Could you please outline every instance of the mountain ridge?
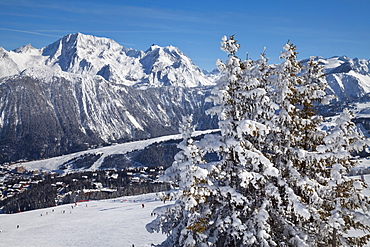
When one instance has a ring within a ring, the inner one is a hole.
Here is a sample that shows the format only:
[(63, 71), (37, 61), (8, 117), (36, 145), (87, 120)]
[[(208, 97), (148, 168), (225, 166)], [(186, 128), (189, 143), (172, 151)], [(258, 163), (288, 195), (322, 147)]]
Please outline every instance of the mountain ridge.
[[(38, 68), (42, 70), (49, 70), (55, 73), (62, 71), (92, 77), (98, 75), (111, 82), (120, 83), (127, 86), (134, 86), (132, 85), (155, 87), (172, 85), (177, 86), (188, 87), (207, 86), (214, 85), (214, 81), (207, 77), (200, 68), (195, 65), (186, 55), (177, 48), (172, 46), (161, 47), (156, 45), (151, 46), (146, 52), (125, 48), (109, 38), (98, 37), (79, 33), (69, 34), (49, 45), (40, 49), (33, 48), (30, 44), (26, 45), (9, 52), (2, 48), (0, 51), (0, 67), (4, 68), (0, 73), (0, 77), (15, 75), (27, 69)], [(166, 73), (161, 73), (161, 71), (166, 71)]]

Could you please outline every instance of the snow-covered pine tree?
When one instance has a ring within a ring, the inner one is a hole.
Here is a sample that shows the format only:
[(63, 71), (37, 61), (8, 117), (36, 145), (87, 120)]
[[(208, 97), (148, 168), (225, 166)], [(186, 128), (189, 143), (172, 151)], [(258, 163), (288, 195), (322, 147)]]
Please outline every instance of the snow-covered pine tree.
[[(322, 119), (314, 112), (314, 104), (328, 100), (325, 91), (326, 84), (320, 79), (323, 75), (321, 67), (312, 58), (305, 68), (296, 60), (295, 46), (287, 42), (281, 55), (284, 60), (282, 64), (272, 67), (268, 66), (264, 54), (256, 63), (250, 60), (242, 62), (236, 55), (239, 46), (233, 36), (229, 38), (223, 37), (220, 48), (230, 54), (225, 64), (218, 60), (218, 68), (225, 75), (210, 99), (217, 105), (208, 112), (218, 116), (221, 136), (209, 135), (197, 143), (194, 155), (186, 155), (194, 143), (188, 139), (176, 159), (178, 161), (167, 173), (168, 177), (179, 182), (183, 191), (182, 196), (174, 204), (156, 209), (158, 217), (147, 226), (148, 230), (162, 231), (169, 234), (166, 244), (178, 246), (326, 246), (330, 243), (354, 243), (345, 234), (348, 229), (353, 228), (368, 230), (369, 225), (366, 216), (368, 199), (359, 196), (359, 182), (349, 183), (343, 172), (349, 163), (349, 146), (343, 146), (339, 149), (330, 149), (328, 145), (330, 138), (324, 139), (325, 133), (319, 129)], [(202, 153), (198, 147), (204, 151), (209, 150), (218, 152), (220, 158), (219, 162), (204, 164), (198, 163)], [(369, 235), (365, 235), (358, 244), (364, 243)], [(336, 151), (341, 159), (334, 159)], [(187, 170), (180, 168), (186, 164)], [(353, 194), (354, 198), (347, 196)], [(347, 207), (342, 204), (349, 203)]]
[[(276, 188), (270, 183), (271, 177), (277, 177), (278, 172), (271, 163), (246, 137), (253, 137), (256, 142), (267, 134), (269, 130), (264, 124), (257, 122), (252, 119), (263, 119), (262, 115), (266, 114), (262, 109), (270, 103), (265, 89), (261, 83), (268, 71), (264, 57), (254, 66), (251, 61), (242, 62), (235, 54), (239, 47), (233, 37), (224, 37), (221, 43), (221, 48), (230, 55), (226, 63), (218, 62), (219, 69), (225, 74), (224, 80), (214, 92), (214, 96), (210, 98), (218, 105), (209, 111), (218, 116), (222, 136), (206, 136), (201, 142), (204, 149), (218, 152), (221, 160), (215, 163), (201, 164), (189, 156), (183, 158), (189, 146), (189, 141), (186, 148), (182, 145), (182, 150), (176, 157), (173, 168), (168, 170), (167, 175), (173, 180), (185, 180), (179, 184), (184, 192), (173, 206), (166, 206), (153, 211), (158, 215), (156, 220), (147, 226), (148, 230), (162, 231), (170, 235), (166, 242), (176, 246), (272, 246), (277, 245), (271, 239), (270, 234), (272, 230), (268, 223), (268, 208), (271, 207), (270, 196)], [(193, 180), (189, 183), (188, 177), (184, 176), (181, 167), (185, 164), (203, 172), (193, 173)], [(253, 73), (260, 74), (262, 79), (255, 80)]]
[[(344, 109), (343, 113), (336, 119), (334, 128), (330, 130), (328, 135), (323, 139), (324, 143), (317, 148), (322, 157), (321, 159), (327, 169), (326, 177), (319, 194), (321, 199), (320, 208), (317, 210), (321, 220), (320, 224), (315, 228), (320, 230), (317, 240), (318, 245), (323, 246), (363, 246), (370, 241), (370, 202), (369, 198), (362, 195), (361, 191), (365, 185), (359, 181), (346, 175), (355, 166), (357, 161), (353, 158), (352, 153), (356, 153), (363, 150), (365, 145), (363, 137), (358, 131), (357, 127), (351, 120), (352, 117), (348, 109)], [(358, 230), (362, 233), (355, 237), (349, 235), (349, 231), (354, 229)]]
[[(284, 48), (281, 57), (285, 61), (276, 67), (275, 73), (276, 98), (280, 107), (276, 124), (276, 130), (273, 134), (273, 138), (275, 147), (272, 151), (271, 160), (279, 170), (281, 174), (278, 183), (281, 200), (273, 213), (274, 217), (274, 226), (278, 223), (275, 229), (273, 236), (281, 239), (278, 245), (287, 246), (328, 246), (334, 239), (326, 234), (335, 235), (329, 219), (334, 213), (326, 211), (326, 218), (324, 217), (323, 208), (329, 208), (323, 204), (331, 200), (337, 201), (342, 199), (334, 199), (333, 195), (340, 195), (332, 192), (333, 187), (327, 187), (330, 180), (330, 174), (338, 174), (333, 164), (342, 163), (337, 155), (327, 158), (327, 154), (320, 154), (316, 148), (324, 142), (325, 133), (319, 128), (323, 119), (314, 112), (314, 105), (321, 102), (327, 102), (329, 97), (325, 93), (326, 83), (321, 79), (323, 74), (321, 66), (312, 57), (304, 69), (296, 60), (295, 46), (289, 43)], [(355, 228), (366, 229), (366, 221), (361, 223), (366, 217), (361, 217), (360, 221), (350, 221), (351, 217), (347, 217), (346, 229)], [(357, 204), (351, 210), (362, 207), (355, 198), (362, 198), (358, 191), (352, 201), (346, 200), (350, 205)], [(351, 186), (345, 187), (341, 186), (342, 194), (353, 193), (357, 190)], [(349, 146), (342, 146), (341, 152), (346, 152), (346, 160), (349, 165), (350, 151)], [(329, 198), (324, 197), (329, 193), (333, 197)], [(350, 181), (344, 178), (343, 172), (342, 180)], [(353, 212), (353, 216), (360, 212)], [(342, 241), (345, 245), (349, 242)], [(338, 236), (333, 238), (338, 240)]]
[[(265, 125), (269, 130), (274, 128), (273, 122), (275, 117), (275, 112), (278, 107), (271, 99), (271, 94), (273, 90), (271, 83), (271, 75), (273, 71), (272, 67), (267, 62), (268, 60), (264, 52), (260, 54), (260, 59), (255, 61), (248, 60), (243, 64), (249, 64), (250, 69), (244, 69), (243, 78), (245, 87), (241, 94), (242, 104), (244, 109), (243, 118), (248, 121), (251, 120)], [(270, 142), (266, 140), (267, 135), (259, 135), (258, 132), (251, 134), (244, 137), (254, 145), (258, 150), (263, 151), (268, 149)]]
[(217, 208), (214, 207), (215, 212), (220, 212), (211, 221), (217, 223), (210, 225), (214, 238), (213, 242), (215, 246), (273, 246), (277, 244), (269, 237), (272, 230), (268, 222), (269, 218), (268, 211), (271, 206), (270, 196), (276, 188), (270, 183), (271, 178), (277, 176), (278, 172), (258, 148), (266, 146), (263, 142), (269, 131), (268, 123), (270, 119), (269, 114), (273, 114), (274, 110), (268, 95), (267, 79), (270, 68), (264, 55), (256, 62), (249, 60), (242, 62), (236, 55), (239, 46), (233, 36), (229, 38), (223, 37), (221, 44), (221, 49), (228, 53), (229, 59), (224, 63), (218, 61), (219, 70), (225, 75), (222, 87), (215, 91), (214, 103), (219, 105), (210, 111), (218, 116), (221, 133), (220, 141), (222, 144), (218, 151), (221, 160), (211, 175), (211, 179), (216, 184), (212, 196), (212, 202), (216, 202)]
[(192, 116), (184, 117), (179, 129), (183, 139), (178, 145), (180, 151), (175, 156), (175, 160), (172, 165), (165, 171), (165, 175), (161, 178), (165, 181), (176, 183), (179, 189), (171, 192), (165, 197), (170, 197), (177, 198), (175, 203), (157, 208), (152, 212), (156, 215), (156, 219), (147, 225), (146, 227), (149, 232), (157, 231), (158, 232), (166, 233), (168, 236), (162, 246), (195, 246), (205, 241), (202, 234), (204, 217), (199, 210), (209, 194), (207, 186), (210, 185), (206, 178), (208, 171), (198, 166), (203, 163), (203, 156), (202, 152), (194, 142), (191, 136), (194, 131), (194, 127), (192, 124)]
[(181, 150), (174, 157), (175, 161), (173, 162), (172, 166), (168, 168), (165, 172), (164, 180), (174, 182), (178, 184), (178, 186), (182, 188), (187, 187), (192, 183), (197, 164), (203, 163), (202, 155), (198, 147), (194, 145), (194, 140), (192, 139), (192, 135), (195, 129), (195, 126), (193, 126), (193, 119), (192, 115), (183, 117), (182, 121), (179, 127), (179, 131), (182, 137), (182, 141), (176, 146)]
[[(252, 74), (257, 72), (266, 76), (267, 69), (263, 70), (264, 60), (258, 65), (253, 65), (252, 61), (242, 62), (236, 55), (239, 46), (231, 35), (230, 39), (224, 36), (220, 48), (229, 54), (228, 60), (224, 63), (218, 61), (218, 68), (225, 76), (211, 99), (217, 106), (213, 108), (209, 112), (218, 116), (221, 133), (221, 138), (208, 138), (203, 139), (204, 146), (212, 146), (214, 151), (218, 151), (221, 161), (217, 162), (207, 178), (213, 182), (213, 186), (208, 186), (209, 192), (207, 199), (201, 206), (209, 211), (196, 209), (197, 212), (209, 212), (204, 215), (202, 224), (204, 228), (202, 232), (208, 246), (271, 246), (276, 244), (270, 238), (271, 229), (267, 222), (268, 218), (267, 208), (271, 205), (268, 195), (274, 188), (269, 181), (271, 177), (277, 176), (278, 172), (247, 137), (250, 136), (263, 138), (268, 132), (268, 128), (263, 124), (255, 121), (250, 118), (261, 119), (261, 115), (266, 113), (261, 110), (263, 103), (269, 104), (266, 90), (260, 85), (260, 81), (255, 79)], [(206, 141), (212, 139), (212, 144)]]
[[(325, 134), (323, 131), (319, 131), (319, 126), (323, 120), (322, 116), (318, 115), (315, 106), (321, 103), (327, 103), (331, 96), (327, 96), (326, 90), (328, 86), (324, 78), (323, 66), (317, 61), (312, 56), (304, 67), (303, 65), (302, 73), (299, 77), (299, 85), (294, 90), (291, 101), (296, 106), (293, 121), (296, 126), (293, 135), (299, 137), (296, 145), (305, 150), (311, 151), (315, 149), (318, 143), (320, 143)], [(302, 172), (304, 172), (304, 167), (302, 167)]]
[[(305, 224), (310, 220), (310, 214), (308, 206), (308, 200), (302, 196), (309, 183), (302, 172), (301, 166), (304, 166), (304, 156), (305, 152), (303, 147), (315, 145), (306, 145), (301, 139), (305, 137), (301, 132), (302, 128), (300, 123), (310, 123), (311, 132), (320, 133), (316, 125), (312, 123), (312, 113), (307, 112), (307, 116), (303, 116), (302, 109), (306, 108), (300, 95), (306, 93), (302, 88), (305, 83), (304, 79), (300, 76), (302, 69), (302, 65), (297, 61), (296, 57), (297, 53), (294, 45), (289, 42), (285, 46), (280, 58), (285, 60), (280, 64), (275, 66), (271, 80), (275, 90), (272, 97), (279, 107), (276, 112), (276, 118), (273, 118), (273, 131), (269, 134), (270, 147), (266, 150), (266, 154), (274, 165), (279, 170), (280, 176), (273, 182), (278, 189), (278, 193), (274, 195), (273, 206), (270, 212), (270, 224), (274, 230), (271, 235), (273, 240), (280, 246), (310, 246), (312, 240), (305, 229)], [(313, 97), (306, 101), (314, 102)], [(310, 94), (306, 97), (311, 97), (317, 93)]]

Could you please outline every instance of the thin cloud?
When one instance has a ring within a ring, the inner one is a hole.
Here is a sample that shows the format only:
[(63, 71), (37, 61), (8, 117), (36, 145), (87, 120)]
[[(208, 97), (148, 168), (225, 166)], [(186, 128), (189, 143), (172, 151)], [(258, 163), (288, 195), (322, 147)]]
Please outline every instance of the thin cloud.
[(1, 10), (0, 15), (5, 16), (5, 15), (8, 16), (20, 17), (24, 17), (29, 18), (29, 17), (34, 18), (42, 18), (45, 16), (39, 15), (27, 14), (15, 13), (4, 10)]
[(38, 9), (51, 9), (62, 10), (67, 12), (76, 13), (87, 13), (92, 11), (95, 12), (100, 12), (97, 10), (95, 10), (84, 8), (68, 7), (71, 5), (65, 2), (61, 3), (51, 3), (48, 1), (40, 1), (42, 2), (36, 1), (21, 1), (7, 0), (3, 0), (0, 2), (0, 6), (2, 5), (8, 7), (16, 7)]
[(23, 33), (27, 33), (36, 35), (45, 36), (55, 37), (59, 37), (61, 36), (55, 35), (42, 33), (33, 31), (23, 30), (12, 29), (6, 28), (1, 28), (0, 26), (0, 30), (15, 32)]
[(31, 1), (25, 1), (3, 0), (0, 4), (7, 7), (12, 6), (12, 7), (17, 6), (25, 8), (30, 8), (56, 10), (62, 11), (70, 13), (86, 14), (98, 16), (109, 16), (113, 15), (128, 16), (133, 16), (137, 18), (149, 19), (153, 19), (173, 21), (204, 22), (204, 12), (191, 12), (178, 10), (158, 8), (152, 8), (128, 5), (111, 5), (108, 3), (100, 4), (102, 3), (91, 3), (85, 6), (76, 6), (76, 4), (71, 5), (65, 2), (63, 4), (59, 3), (55, 3)]
[(184, 11), (176, 10), (172, 10), (157, 8), (133, 7), (135, 6), (123, 6), (123, 8), (128, 9), (127, 13), (131, 15), (131, 14), (137, 17), (142, 18), (149, 19), (147, 18), (154, 19), (165, 20), (169, 21), (194, 22), (196, 23), (205, 21), (204, 14), (203, 16), (199, 15), (196, 13)]
[(331, 43), (329, 44), (336, 43), (342, 43), (355, 44), (359, 44), (364, 43), (365, 45), (365, 42), (361, 42), (360, 40), (348, 39), (334, 38), (330, 38), (332, 39), (323, 39), (318, 41), (318, 43)]

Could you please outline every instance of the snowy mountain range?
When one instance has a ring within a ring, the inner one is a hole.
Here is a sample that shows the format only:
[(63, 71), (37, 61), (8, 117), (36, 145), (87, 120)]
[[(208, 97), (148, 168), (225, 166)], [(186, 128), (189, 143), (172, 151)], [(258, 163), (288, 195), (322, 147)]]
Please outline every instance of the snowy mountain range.
[(46, 73), (56, 76), (65, 76), (65, 72), (90, 78), (96, 76), (100, 76), (111, 83), (115, 83), (127, 86), (146, 86), (153, 87), (168, 86), (193, 87), (214, 85), (214, 82), (205, 76), (201, 69), (194, 64), (186, 55), (177, 48), (172, 46), (162, 47), (153, 44), (147, 51), (139, 51), (125, 48), (111, 39), (98, 37), (77, 33), (67, 35), (52, 44), (40, 49), (34, 48), (29, 44), (9, 52), (0, 47), (0, 77), (15, 75), (22, 73), (31, 74), (39, 78)]
[(317, 58), (324, 66), (326, 75), (326, 79), (330, 87), (330, 88), (337, 98), (337, 101), (342, 101), (355, 100), (365, 96), (370, 93), (370, 62), (369, 60), (353, 58), (353, 59), (343, 56), (339, 57), (334, 57), (327, 59)]
[[(9, 52), (0, 47), (0, 163), (24, 159), (31, 160), (47, 158), (109, 144), (173, 134), (178, 133), (178, 124), (182, 117), (194, 113), (194, 122), (200, 130), (218, 127), (216, 121), (204, 113), (211, 105), (204, 100), (221, 75), (205, 73), (177, 48), (172, 46), (162, 47), (153, 44), (146, 52), (126, 48), (110, 39), (77, 33), (70, 34), (43, 48), (37, 50), (29, 44)], [(367, 121), (368, 105), (367, 95), (370, 91), (370, 61), (343, 57), (334, 57), (330, 59), (318, 58), (325, 66), (326, 78), (330, 86), (331, 92), (337, 96), (336, 105), (354, 104), (355, 113)]]
[(215, 85), (185, 54), (175, 47), (161, 47), (153, 45), (145, 52), (124, 48), (112, 40), (77, 33), (68, 35), (43, 49), (35, 49), (30, 44), (8, 52), (0, 47), (0, 120), (1, 132), (0, 145), (2, 150), (0, 162), (24, 159), (38, 159), (78, 151), (112, 142), (120, 142), (177, 133), (178, 123), (183, 116), (193, 113), (199, 128), (204, 129), (216, 126), (210, 117), (205, 116), (204, 112), (210, 105), (204, 101), (209, 92), (206, 86)]

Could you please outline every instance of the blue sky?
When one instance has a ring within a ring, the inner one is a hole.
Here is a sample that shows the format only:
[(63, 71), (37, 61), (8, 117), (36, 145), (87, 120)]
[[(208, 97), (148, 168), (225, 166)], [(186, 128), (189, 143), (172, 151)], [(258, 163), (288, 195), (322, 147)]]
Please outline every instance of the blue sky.
[(354, 58), (370, 59), (370, 0), (312, 0), (308, 1), (274, 0), (236, 0), (232, 1), (206, 0), (187, 0), (183, 1), (165, 0), (121, 0), (117, 1), (85, 0), (80, 1), (74, 0), (53, 1), (39, 0), (0, 0), (0, 46), (9, 51), (29, 43), (35, 47), (40, 48), (52, 43), (67, 34), (79, 32), (92, 35), (111, 38), (125, 47), (146, 51), (153, 43), (161, 46), (172, 45), (178, 47), (185, 53), (200, 67), (209, 70), (214, 69), (216, 58), (225, 59), (226, 55), (219, 49), (221, 36), (234, 34), (241, 45), (239, 56), (244, 59), (247, 51), (251, 59), (257, 59), (265, 46), (267, 55), (272, 63), (278, 62), (278, 57), (283, 45), (289, 40), (297, 46), (300, 60), (311, 56), (321, 56), (326, 58), (345, 55)]

